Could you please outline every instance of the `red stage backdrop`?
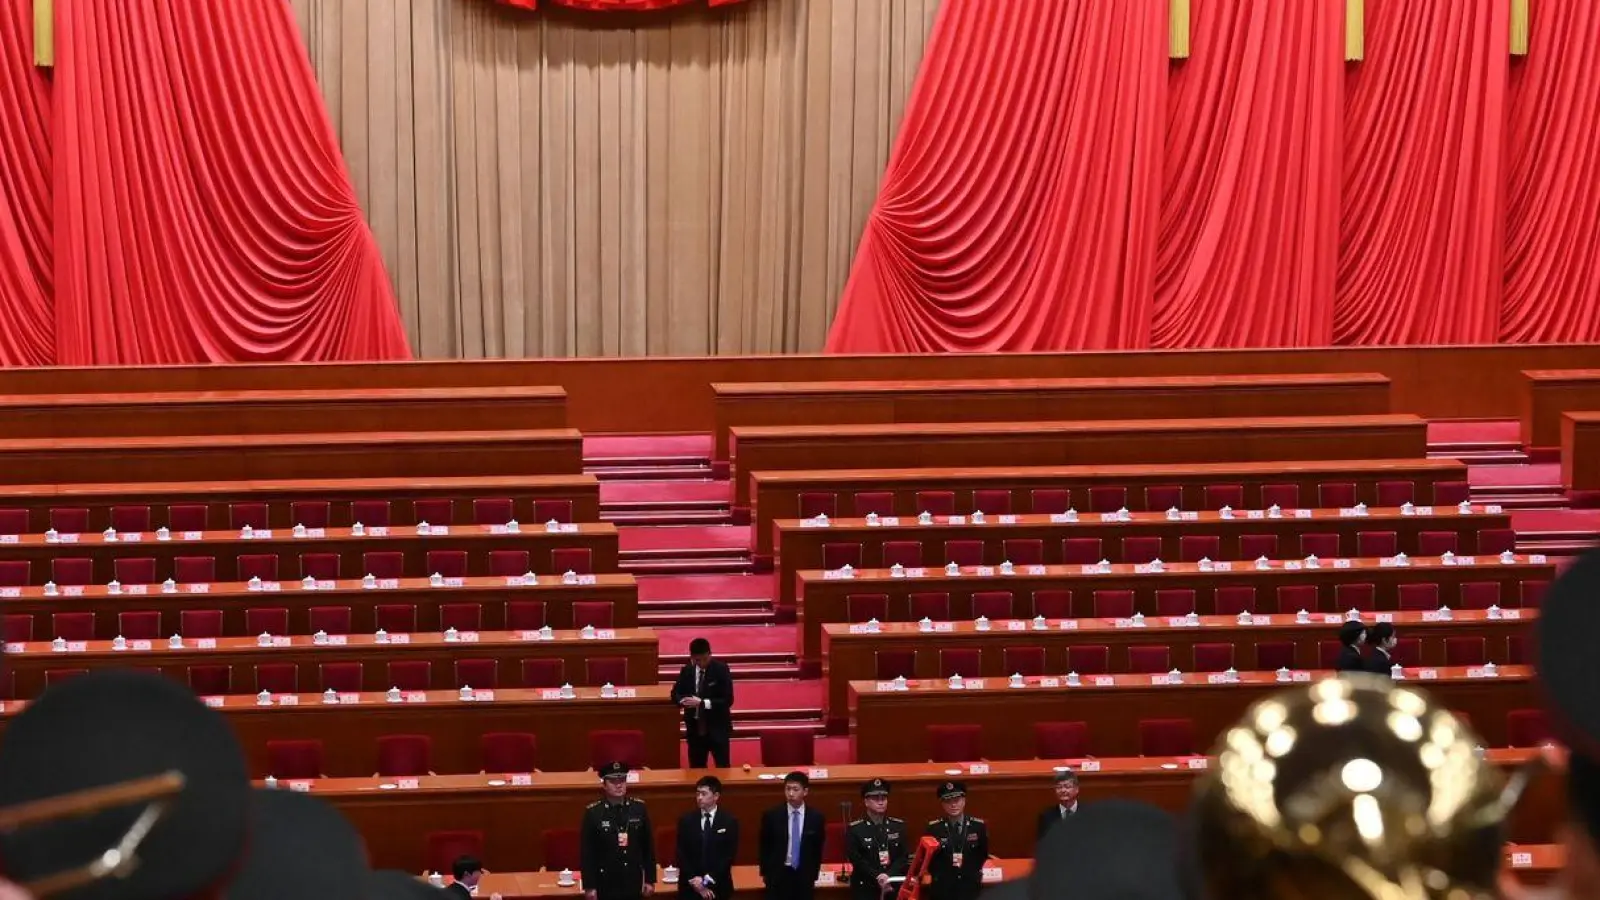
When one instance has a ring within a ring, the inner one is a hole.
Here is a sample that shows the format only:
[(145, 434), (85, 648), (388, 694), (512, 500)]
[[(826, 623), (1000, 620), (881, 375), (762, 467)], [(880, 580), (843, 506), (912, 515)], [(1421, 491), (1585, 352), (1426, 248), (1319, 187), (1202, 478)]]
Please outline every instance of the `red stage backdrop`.
[(1529, 57), (1510, 57), (1509, 1), (1366, 0), (1365, 61), (1343, 63), (1345, 0), (1191, 0), (1191, 58), (1167, 60), (1168, 0), (1009, 0), (945, 0), (874, 211), (869, 220), (827, 346), (835, 353), (1221, 347), (1600, 340), (1600, 158), (1592, 139), (1600, 124), (1600, 0), (1535, 4)]
[(4, 59), (0, 64), (0, 148), (7, 150), (1, 188), (11, 212), (0, 216), (0, 352), (7, 363), (132, 364), (259, 360), (407, 359), (409, 348), (379, 252), (363, 218), (288, 5), (280, 0), (230, 0), (224, 4), (183, 0), (71, 0), (56, 3), (56, 64), (48, 90), (31, 63), (31, 39), (12, 40), (28, 28), (29, 2), (6, 3)]

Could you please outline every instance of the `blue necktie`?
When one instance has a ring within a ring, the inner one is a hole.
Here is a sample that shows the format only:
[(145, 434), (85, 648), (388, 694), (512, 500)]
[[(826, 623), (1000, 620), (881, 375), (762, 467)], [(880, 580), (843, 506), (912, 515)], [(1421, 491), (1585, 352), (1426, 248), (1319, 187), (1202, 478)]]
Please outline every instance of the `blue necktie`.
[(801, 828), (801, 811), (797, 809), (791, 812), (791, 822), (789, 848), (789, 868), (798, 869), (800, 860)]

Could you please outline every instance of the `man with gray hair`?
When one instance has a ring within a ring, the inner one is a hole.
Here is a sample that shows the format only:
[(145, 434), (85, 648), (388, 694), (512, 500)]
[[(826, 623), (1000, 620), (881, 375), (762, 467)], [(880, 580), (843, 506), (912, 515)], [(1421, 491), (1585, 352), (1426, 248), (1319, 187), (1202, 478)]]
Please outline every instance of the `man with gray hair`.
[(1041, 812), (1037, 822), (1037, 840), (1043, 840), (1053, 826), (1077, 813), (1078, 807), (1079, 782), (1076, 772), (1063, 768), (1056, 773), (1054, 780), (1054, 788), (1056, 803)]

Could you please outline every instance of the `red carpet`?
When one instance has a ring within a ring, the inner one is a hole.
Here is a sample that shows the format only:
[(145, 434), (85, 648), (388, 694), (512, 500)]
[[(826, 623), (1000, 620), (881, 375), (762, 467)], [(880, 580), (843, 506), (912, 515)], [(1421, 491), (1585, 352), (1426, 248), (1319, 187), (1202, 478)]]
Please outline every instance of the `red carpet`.
[(677, 457), (709, 459), (714, 445), (711, 434), (662, 434), (658, 435), (586, 435), (583, 440), (584, 459), (605, 458), (662, 458)]
[(1529, 465), (1474, 465), (1468, 467), (1468, 480), (1472, 488), (1545, 487), (1561, 484), (1561, 465), (1544, 463)]
[(749, 575), (681, 575), (647, 576), (638, 578), (640, 602), (658, 602), (678, 600), (759, 600), (770, 601), (775, 595), (773, 574)]
[(715, 503), (725, 505), (731, 502), (732, 494), (731, 484), (727, 481), (701, 481), (681, 480), (643, 481), (603, 481), (600, 486), (600, 501), (602, 505), (647, 504), (674, 504), (691, 505)]
[(1519, 535), (1533, 537), (1547, 535), (1600, 534), (1600, 510), (1518, 510), (1511, 513), (1512, 525)]
[[(759, 728), (735, 728), (735, 735), (754, 735), (748, 737), (740, 736), (733, 739), (730, 744), (730, 761), (734, 767), (750, 766), (754, 769), (761, 768), (763, 764), (760, 757)], [(815, 740), (815, 764), (819, 766), (844, 765), (854, 762), (853, 748), (849, 737), (819, 737)], [(680, 766), (688, 768), (686, 746), (680, 746)]]
[(763, 626), (690, 626), (657, 628), (661, 657), (679, 657), (687, 655), (690, 641), (698, 637), (706, 637), (711, 643), (715, 654), (725, 657), (734, 657), (759, 654), (793, 656), (797, 646), (796, 625), (767, 625)]
[(1429, 445), (1479, 445), (1500, 444), (1521, 445), (1520, 423), (1515, 420), (1490, 420), (1492, 421), (1430, 422), (1427, 426), (1427, 440)]
[(722, 555), (737, 552), (748, 552), (751, 545), (751, 526), (714, 525), (702, 526), (623, 527), (619, 529), (619, 549), (624, 554), (648, 554), (660, 556), (679, 554), (703, 554), (709, 551)]

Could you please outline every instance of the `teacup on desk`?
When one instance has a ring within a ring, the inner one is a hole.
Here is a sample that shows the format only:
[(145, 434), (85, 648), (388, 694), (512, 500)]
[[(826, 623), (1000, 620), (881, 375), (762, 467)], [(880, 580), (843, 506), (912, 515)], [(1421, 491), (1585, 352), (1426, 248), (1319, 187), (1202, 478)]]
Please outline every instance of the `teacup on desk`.
[(663, 871), (663, 882), (667, 884), (675, 884), (679, 882), (680, 870), (672, 866), (666, 866)]
[(557, 884), (564, 887), (572, 886), (577, 882), (571, 870), (562, 870), (558, 875)]

